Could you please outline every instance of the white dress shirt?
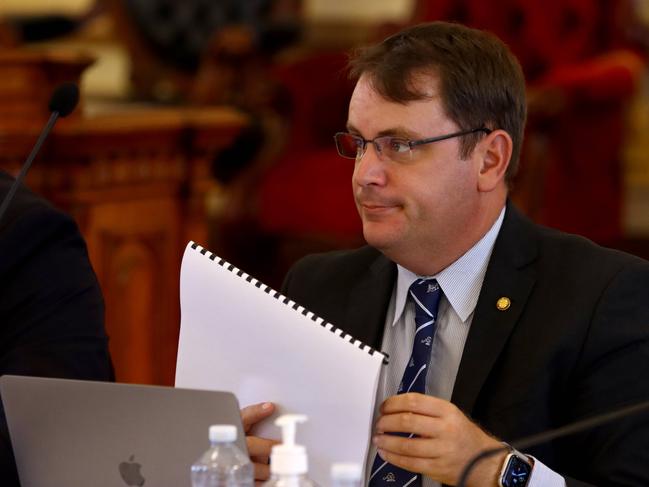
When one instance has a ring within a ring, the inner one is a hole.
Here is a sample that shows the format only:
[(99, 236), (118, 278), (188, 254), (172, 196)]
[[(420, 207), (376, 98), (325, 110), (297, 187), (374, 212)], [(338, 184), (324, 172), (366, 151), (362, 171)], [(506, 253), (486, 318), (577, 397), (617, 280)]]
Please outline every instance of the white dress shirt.
[[(374, 424), (378, 418), (381, 403), (396, 392), (411, 354), (415, 330), (414, 322), (415, 312), (414, 304), (407, 299), (409, 287), (418, 278), (431, 277), (436, 279), (443, 293), (439, 306), (435, 335), (431, 351), (430, 367), (426, 379), (426, 394), (450, 400), (463, 351), (490, 257), (504, 217), (504, 207), (497, 220), (483, 238), (461, 257), (435, 276), (419, 276), (398, 265), (398, 275), (386, 316), (386, 321), (381, 350), (390, 355), (389, 364), (383, 368), (377, 393)], [(565, 487), (565, 480), (536, 459), (528, 487)], [(368, 474), (364, 478), (369, 479), (377, 448), (371, 446), (366, 464)], [(422, 487), (440, 487), (439, 483), (425, 476)]]

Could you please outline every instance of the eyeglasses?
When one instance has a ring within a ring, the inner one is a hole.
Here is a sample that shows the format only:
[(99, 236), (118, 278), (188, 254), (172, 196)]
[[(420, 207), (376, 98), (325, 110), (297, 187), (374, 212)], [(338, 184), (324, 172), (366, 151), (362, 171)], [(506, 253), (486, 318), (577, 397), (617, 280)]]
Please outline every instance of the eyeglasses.
[(345, 132), (339, 132), (334, 135), (337, 150), (340, 156), (352, 159), (360, 160), (366, 151), (368, 143), (372, 143), (380, 159), (384, 157), (397, 162), (409, 162), (412, 158), (412, 150), (418, 146), (448, 139), (481, 132), (489, 135), (492, 131), (485, 127), (480, 127), (475, 129), (457, 132), (445, 135), (417, 140), (410, 140), (402, 138), (390, 136), (382, 136), (369, 140), (364, 139), (363, 137)]

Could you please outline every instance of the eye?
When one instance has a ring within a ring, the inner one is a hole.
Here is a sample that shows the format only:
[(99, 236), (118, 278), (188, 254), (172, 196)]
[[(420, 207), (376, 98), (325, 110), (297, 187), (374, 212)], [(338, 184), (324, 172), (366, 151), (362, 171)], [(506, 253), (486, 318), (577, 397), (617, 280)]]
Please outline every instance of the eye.
[(404, 139), (394, 138), (390, 138), (388, 141), (387, 147), (390, 152), (400, 154), (406, 153), (410, 151), (410, 146), (408, 141)]
[(335, 136), (336, 145), (340, 155), (350, 158), (356, 158), (363, 154), (364, 150), (364, 142), (363, 138), (353, 134), (345, 133), (340, 133)]

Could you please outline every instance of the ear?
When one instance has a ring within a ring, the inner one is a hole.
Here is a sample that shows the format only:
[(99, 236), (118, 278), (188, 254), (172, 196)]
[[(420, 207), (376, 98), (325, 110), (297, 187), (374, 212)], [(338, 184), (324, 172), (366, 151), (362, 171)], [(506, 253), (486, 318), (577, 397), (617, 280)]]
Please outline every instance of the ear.
[(490, 192), (497, 188), (500, 184), (504, 183), (505, 174), (511, 158), (513, 143), (509, 134), (503, 130), (499, 129), (493, 131), (485, 137), (479, 143), (480, 149), (480, 169), (478, 177), (478, 190), (482, 192)]

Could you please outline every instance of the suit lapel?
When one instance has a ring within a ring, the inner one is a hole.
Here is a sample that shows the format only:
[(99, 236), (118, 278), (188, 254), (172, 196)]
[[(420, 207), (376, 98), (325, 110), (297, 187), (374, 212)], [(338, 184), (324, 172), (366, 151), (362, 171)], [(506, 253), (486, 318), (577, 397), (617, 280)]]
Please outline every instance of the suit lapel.
[(350, 334), (356, 338), (376, 349), (380, 349), (385, 322), (385, 318), (396, 276), (396, 265), (377, 251), (377, 257), (369, 266), (364, 274), (350, 291), (345, 320)]
[[(536, 280), (535, 269), (529, 264), (536, 258), (537, 244), (533, 234), (534, 228), (512, 205), (508, 204), (504, 221), (490, 260), (463, 353), (451, 401), (466, 413), (471, 413), (481, 389), (519, 318)], [(508, 309), (500, 311), (496, 304), (501, 297), (508, 297), (511, 303)]]

